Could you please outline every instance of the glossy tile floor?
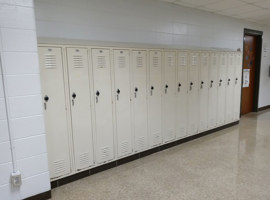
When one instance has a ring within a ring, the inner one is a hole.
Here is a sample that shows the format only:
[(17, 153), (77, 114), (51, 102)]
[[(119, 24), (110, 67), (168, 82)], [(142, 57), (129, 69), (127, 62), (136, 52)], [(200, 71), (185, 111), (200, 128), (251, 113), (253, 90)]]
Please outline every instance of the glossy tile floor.
[(57, 188), (52, 191), (53, 200), (149, 200), (218, 200), (222, 199), (227, 200), (270, 200), (270, 111), (265, 111), (257, 114), (249, 114), (241, 118), (240, 125), (235, 126), (166, 150), (123, 165)]

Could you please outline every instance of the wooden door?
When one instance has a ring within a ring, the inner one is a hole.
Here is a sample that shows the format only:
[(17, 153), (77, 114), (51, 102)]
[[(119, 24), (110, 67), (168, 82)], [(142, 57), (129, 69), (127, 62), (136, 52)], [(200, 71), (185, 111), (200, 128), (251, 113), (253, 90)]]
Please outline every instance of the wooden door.
[[(244, 73), (248, 74), (248, 72), (244, 70), (249, 70), (249, 82), (250, 83), (245, 86), (243, 84), (242, 90), (241, 109), (241, 114), (243, 115), (253, 111), (254, 96), (255, 76), (255, 68), (256, 48), (256, 36), (252, 36), (246, 35), (244, 37), (244, 42), (243, 61), (243, 67)], [(245, 81), (245, 80), (246, 79), (242, 80)]]

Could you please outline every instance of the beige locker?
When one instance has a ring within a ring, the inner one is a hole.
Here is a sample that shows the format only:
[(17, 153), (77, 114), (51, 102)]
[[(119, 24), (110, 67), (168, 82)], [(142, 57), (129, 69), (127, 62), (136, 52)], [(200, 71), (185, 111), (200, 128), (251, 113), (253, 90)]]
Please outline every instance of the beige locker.
[(217, 103), (218, 101), (217, 112), (217, 126), (221, 126), (224, 125), (225, 121), (225, 117), (226, 99), (226, 93), (227, 75), (227, 53), (223, 52), (221, 52), (220, 55), (220, 62), (219, 73), (218, 92), (218, 98)]
[(75, 158), (75, 169), (78, 171), (91, 166), (94, 162), (93, 157), (93, 145), (92, 122), (91, 116), (90, 89), (90, 85), (88, 59), (88, 48), (67, 48), (67, 58), (69, 81), (69, 90), (71, 106), (72, 131), (73, 133), (74, 156)]
[(233, 122), (233, 110), (234, 88), (235, 70), (235, 57), (233, 52), (231, 52), (227, 54), (228, 58), (227, 72), (226, 93), (226, 100), (225, 117), (225, 123), (227, 124)]
[(190, 52), (189, 59), (189, 63), (188, 74), (189, 78), (188, 91), (188, 135), (193, 135), (197, 133), (198, 133), (199, 103), (199, 92), (198, 90), (199, 86), (198, 82), (199, 78), (199, 64), (200, 66), (199, 53), (197, 52)]
[(162, 143), (162, 93), (161, 95), (162, 89), (162, 54), (160, 50), (153, 50), (149, 51), (149, 87), (148, 85), (149, 90), (148, 111), (149, 115), (148, 116), (149, 142), (150, 147), (156, 146)]
[(114, 159), (114, 134), (112, 106), (111, 68), (110, 57), (110, 50), (105, 48), (93, 48), (91, 53), (92, 59), (93, 78), (94, 86), (94, 93), (95, 99), (94, 97), (95, 107), (95, 126), (96, 142), (95, 140), (96, 148), (96, 159), (98, 164), (102, 163), (107, 162)]
[(188, 90), (187, 92), (188, 86), (188, 55), (189, 57), (188, 52), (178, 52), (177, 55), (177, 81), (176, 85), (177, 89), (177, 104), (176, 129), (176, 137), (177, 139), (185, 137), (187, 134), (187, 117), (188, 113), (187, 109), (188, 99)]
[(209, 53), (205, 52), (202, 52), (200, 55), (200, 66), (199, 71), (200, 69), (199, 76), (199, 100), (199, 132), (202, 132), (207, 130), (208, 128), (208, 99), (209, 93), (208, 86), (209, 70), (210, 58)]
[(64, 80), (63, 75), (64, 77), (62, 58), (62, 49), (57, 47), (38, 47), (39, 55), (39, 61), (41, 77), (42, 92), (43, 98), (44, 107), (45, 127), (47, 140), (48, 152), (50, 175), (52, 179), (66, 175), (71, 174), (71, 164), (70, 151), (68, 131), (67, 112), (67, 107)]
[(148, 142), (147, 111), (147, 51), (145, 50), (133, 50), (132, 53), (132, 59), (133, 81), (133, 115), (134, 137), (134, 147), (136, 152), (145, 150), (148, 146)]
[(210, 55), (209, 77), (208, 88), (209, 88), (208, 103), (208, 129), (212, 129), (216, 127), (217, 127), (217, 104), (218, 96), (217, 98), (218, 92), (218, 82), (219, 78), (218, 74), (219, 68), (219, 53), (217, 52), (212, 52)]
[(116, 124), (117, 150), (117, 157), (122, 157), (128, 155), (132, 153), (132, 139), (131, 116), (131, 96), (130, 91), (131, 89), (130, 85), (131, 81), (130, 74), (130, 51), (126, 49), (113, 49), (113, 56), (114, 78), (114, 88), (115, 104)]
[(234, 90), (233, 111), (233, 121), (238, 121), (240, 116), (240, 111), (241, 95), (241, 91), (242, 73), (242, 53), (240, 52), (238, 52), (234, 54), (235, 58), (235, 64), (234, 69), (235, 67), (235, 73), (234, 86)]
[(176, 135), (176, 82), (176, 52), (172, 51), (165, 51), (164, 54), (164, 65), (163, 72), (164, 78), (163, 83), (164, 81), (163, 89), (164, 93), (163, 94), (163, 121), (164, 125), (163, 136), (163, 141), (164, 143), (169, 142), (175, 139)]

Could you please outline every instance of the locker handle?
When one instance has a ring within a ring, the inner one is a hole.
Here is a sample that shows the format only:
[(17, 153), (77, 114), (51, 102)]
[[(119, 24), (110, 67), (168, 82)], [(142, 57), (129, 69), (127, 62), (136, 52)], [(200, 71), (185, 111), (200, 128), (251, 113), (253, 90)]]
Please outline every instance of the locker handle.
[(212, 80), (211, 79), (210, 88), (212, 88), (213, 84), (214, 81)]
[(150, 91), (152, 97), (153, 93), (154, 88), (155, 87), (151, 86), (151, 93)]
[(98, 96), (99, 98), (100, 93), (98, 90), (96, 93), (96, 103), (98, 103)]
[(118, 88), (116, 92), (117, 92), (117, 100), (119, 100), (119, 98), (120, 90)]
[(44, 98), (45, 102), (48, 102), (49, 98), (46, 94)]
[(179, 83), (178, 86), (178, 92), (180, 92), (181, 83)]
[(219, 81), (219, 86), (221, 86), (222, 80)]
[(203, 87), (204, 82), (202, 80), (201, 82), (201, 90)]
[(74, 99), (76, 98), (76, 94), (74, 92), (72, 95), (73, 100)]
[(99, 96), (100, 94), (100, 92), (98, 90), (96, 93), (96, 96)]
[(136, 99), (137, 96), (138, 88), (136, 86), (135, 88), (135, 92), (134, 95)]
[(193, 82), (190, 82), (190, 92), (192, 89)]
[(167, 94), (168, 85), (166, 83), (165, 88), (165, 94)]
[(237, 84), (238, 78), (235, 79), (235, 84)]
[(228, 85), (230, 85), (230, 79), (228, 79)]

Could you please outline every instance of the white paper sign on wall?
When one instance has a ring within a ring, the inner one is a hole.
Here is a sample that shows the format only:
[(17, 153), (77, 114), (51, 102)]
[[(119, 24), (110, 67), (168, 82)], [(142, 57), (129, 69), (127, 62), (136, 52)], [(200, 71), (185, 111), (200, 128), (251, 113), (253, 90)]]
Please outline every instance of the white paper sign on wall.
[(243, 74), (243, 86), (244, 88), (249, 87), (250, 77), (250, 69), (244, 69)]

